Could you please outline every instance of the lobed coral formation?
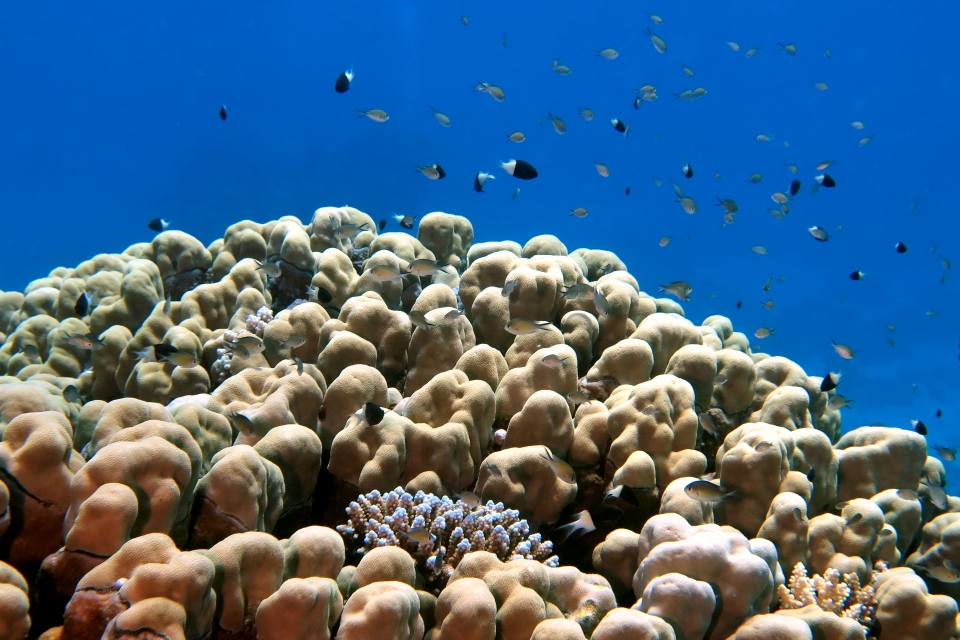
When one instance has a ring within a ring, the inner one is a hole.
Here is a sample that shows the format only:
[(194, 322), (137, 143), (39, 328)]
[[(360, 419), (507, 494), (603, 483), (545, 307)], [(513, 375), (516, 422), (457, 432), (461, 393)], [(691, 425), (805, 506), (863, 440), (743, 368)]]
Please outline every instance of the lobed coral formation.
[(439, 212), (420, 218), (417, 234), (382, 233), (369, 215), (351, 207), (322, 207), (306, 226), (295, 218), (236, 223), (208, 247), (183, 232), (165, 231), (150, 242), (53, 272), (20, 291), (0, 294), (0, 638), (198, 638), (607, 639), (866, 638), (936, 640), (960, 637), (957, 628), (959, 499), (945, 494), (946, 470), (913, 430), (865, 425), (842, 434), (840, 416), (820, 382), (791, 360), (758, 352), (722, 315), (691, 322), (677, 302), (648, 295), (616, 254), (566, 246), (554, 237), (475, 244), (469, 219)]

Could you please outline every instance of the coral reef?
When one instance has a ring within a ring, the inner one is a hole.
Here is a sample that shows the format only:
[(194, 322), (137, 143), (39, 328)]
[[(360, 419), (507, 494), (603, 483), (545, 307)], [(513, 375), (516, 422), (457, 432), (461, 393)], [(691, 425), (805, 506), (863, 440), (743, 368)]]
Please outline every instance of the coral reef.
[[(914, 430), (864, 425), (845, 431), (821, 381), (788, 359), (757, 352), (726, 316), (691, 321), (677, 302), (650, 296), (617, 256), (601, 249), (569, 248), (553, 236), (475, 244), (472, 224), (464, 217), (436, 211), (421, 218), (415, 235), (382, 231), (370, 215), (350, 207), (322, 207), (306, 226), (295, 218), (238, 222), (208, 246), (180, 231), (164, 231), (148, 242), (57, 270), (20, 291), (0, 295), (0, 638), (369, 638), (513, 640), (650, 638), (696, 640), (783, 638), (948, 640), (957, 636), (960, 499), (946, 494), (946, 470)], [(82, 292), (90, 299), (88, 314), (74, 309)]]

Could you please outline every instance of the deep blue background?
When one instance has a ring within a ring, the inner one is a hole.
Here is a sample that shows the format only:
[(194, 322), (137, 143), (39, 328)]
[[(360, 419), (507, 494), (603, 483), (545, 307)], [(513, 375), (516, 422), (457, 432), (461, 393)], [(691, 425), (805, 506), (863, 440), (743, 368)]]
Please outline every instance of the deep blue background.
[[(615, 250), (649, 293), (661, 282), (686, 279), (694, 289), (686, 314), (695, 321), (722, 312), (750, 336), (760, 326), (776, 327), (775, 335), (753, 347), (792, 358), (814, 374), (843, 370), (842, 392), (856, 401), (844, 417), (845, 428), (878, 422), (908, 427), (910, 417), (926, 421), (932, 442), (960, 444), (959, 279), (941, 265), (940, 255), (960, 263), (960, 234), (955, 197), (958, 173), (958, 57), (954, 40), (960, 3), (788, 2), (685, 3), (567, 2), (260, 2), (70, 3), (41, 1), (0, 5), (0, 289), (19, 289), (50, 270), (151, 238), (145, 222), (162, 216), (208, 244), (234, 221), (296, 215), (306, 222), (317, 206), (352, 204), (376, 217), (440, 210), (469, 216), (481, 241), (555, 233), (568, 245)], [(799, 165), (804, 186), (788, 217), (780, 222), (766, 212), (771, 192), (784, 190), (793, 177), (783, 163)], [(542, 177), (529, 183), (508, 177), (495, 162), (518, 157), (535, 164)], [(816, 163), (827, 158), (839, 187), (809, 195)], [(699, 205), (699, 213), (688, 217), (674, 200), (667, 178), (678, 180)], [(736, 198), (741, 210), (734, 224), (725, 228), (715, 197)], [(655, 84), (661, 98), (633, 111), (634, 88)], [(470, 89), (481, 80), (499, 85), (507, 94), (503, 104)], [(428, 181), (413, 166), (438, 162), (446, 169), (447, 180)], [(537, 121), (549, 111), (565, 120), (570, 130), (562, 137)], [(348, 94), (333, 92), (336, 75), (352, 66), (357, 76)], [(385, 108), (392, 117), (383, 125), (357, 116), (357, 109)], [(831, 350), (830, 339), (853, 345), (858, 356), (845, 363)], [(698, 86), (709, 92), (698, 102), (677, 101), (671, 94)], [(659, 55), (643, 32), (649, 25), (668, 42), (668, 52)], [(483, 195), (471, 190), (478, 169), (496, 174)], [(818, 244), (805, 230), (815, 224), (829, 229), (831, 241)], [(608, 124), (612, 116), (632, 120), (626, 140)], [(454, 125), (443, 129), (431, 115), (430, 106), (449, 115)], [(770, 274), (787, 276), (765, 296), (761, 286)], [(524, 144), (505, 143), (504, 135), (518, 129), (528, 135)], [(556, 56), (573, 71), (564, 78), (550, 70)], [(611, 177), (600, 178), (591, 164), (595, 159), (610, 165)], [(577, 107), (591, 107), (598, 117), (589, 123), (577, 115)], [(612, 62), (594, 55), (609, 46), (622, 54)], [(777, 41), (797, 44), (796, 57), (778, 51)], [(679, 170), (688, 160), (697, 175), (686, 181)], [(582, 221), (567, 213), (580, 205), (591, 211)], [(744, 184), (754, 171), (764, 175), (762, 184)], [(770, 249), (765, 257), (747, 250), (758, 243)], [(857, 268), (868, 274), (860, 283), (847, 278)], [(652, 25), (647, 10), (663, 16), (663, 26)], [(892, 250), (898, 240), (910, 247), (903, 256)], [(222, 103), (229, 109), (226, 123), (216, 116)], [(746, 60), (745, 51), (759, 43), (759, 54)], [(693, 79), (681, 73), (681, 62), (695, 70)], [(867, 124), (863, 132), (847, 125), (853, 119)], [(771, 312), (759, 304), (768, 297), (777, 304)], [(861, 148), (857, 141), (874, 133), (873, 143)], [(665, 249), (657, 240), (675, 236)], [(740, 42), (739, 54), (724, 43)]]

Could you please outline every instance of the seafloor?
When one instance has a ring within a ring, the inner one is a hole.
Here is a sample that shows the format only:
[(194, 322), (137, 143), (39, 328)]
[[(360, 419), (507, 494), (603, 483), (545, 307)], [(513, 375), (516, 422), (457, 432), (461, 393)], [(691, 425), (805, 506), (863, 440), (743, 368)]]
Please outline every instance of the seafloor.
[(677, 301), (647, 295), (617, 256), (601, 249), (568, 249), (554, 236), (476, 243), (467, 218), (434, 212), (421, 219), (416, 233), (378, 233), (378, 222), (357, 209), (325, 207), (305, 226), (292, 216), (264, 224), (240, 221), (208, 247), (184, 232), (166, 231), (119, 254), (102, 254), (34, 281), (23, 291), (0, 294), (0, 638), (274, 639), (593, 640), (851, 639), (930, 640), (957, 638), (960, 549), (960, 498), (945, 495), (945, 468), (915, 431), (866, 425), (843, 434), (831, 391), (788, 359), (757, 352), (723, 315), (690, 322)]

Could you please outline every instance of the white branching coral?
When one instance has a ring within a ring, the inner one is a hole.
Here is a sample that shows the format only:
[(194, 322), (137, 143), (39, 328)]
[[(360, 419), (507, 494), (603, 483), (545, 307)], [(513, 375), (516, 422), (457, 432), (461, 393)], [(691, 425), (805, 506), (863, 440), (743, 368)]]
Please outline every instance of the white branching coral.
[(875, 622), (876, 603), (874, 583), (878, 574), (889, 569), (886, 563), (880, 561), (875, 564), (872, 583), (862, 588), (858, 576), (854, 573), (841, 575), (837, 569), (828, 568), (823, 575), (816, 574), (809, 578), (806, 567), (801, 563), (796, 564), (786, 585), (780, 585), (777, 590), (781, 609), (797, 609), (813, 604), (826, 611), (842, 617), (851, 618), (868, 630), (872, 628)]
[[(504, 561), (519, 559), (535, 560), (554, 567), (560, 564), (550, 541), (543, 541), (539, 533), (531, 534), (527, 520), (519, 518), (519, 512), (490, 501), (485, 505), (475, 505), (445, 497), (441, 498), (418, 491), (414, 497), (399, 487), (385, 494), (375, 491), (361, 496), (346, 509), (349, 523), (336, 528), (347, 541), (360, 545), (359, 553), (381, 546), (399, 546), (414, 555), (427, 578), (445, 583), (466, 553), (482, 550), (492, 552)], [(426, 542), (414, 540), (426, 538), (424, 531), (430, 534)]]
[[(232, 375), (231, 362), (235, 355), (234, 351), (225, 347), (221, 347), (217, 349), (218, 358), (212, 363), (211, 372), (214, 384), (218, 385)], [(274, 317), (271, 309), (265, 306), (259, 308), (255, 314), (248, 314), (245, 323), (245, 331), (262, 338), (267, 324), (272, 321)], [(233, 342), (243, 333), (227, 329), (222, 336), (224, 342)]]
[(246, 321), (246, 330), (249, 332), (262, 338), (267, 324), (273, 320), (273, 311), (269, 308), (265, 306), (258, 309), (256, 313), (248, 315)]

